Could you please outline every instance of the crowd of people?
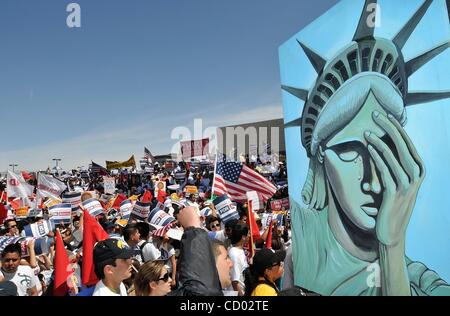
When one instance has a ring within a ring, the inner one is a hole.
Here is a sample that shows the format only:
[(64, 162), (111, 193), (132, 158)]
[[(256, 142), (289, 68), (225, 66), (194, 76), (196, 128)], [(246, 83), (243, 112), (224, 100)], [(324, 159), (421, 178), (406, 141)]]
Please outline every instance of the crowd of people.
[[(35, 208), (29, 207), (27, 217), (18, 217), (14, 203), (17, 199), (6, 196), (6, 181), (0, 183), (3, 213), (0, 235), (1, 265), (0, 276), (0, 295), (39, 296), (65, 295), (92, 296), (183, 296), (187, 295), (210, 296), (251, 296), (306, 295), (307, 291), (294, 286), (292, 270), (290, 216), (288, 206), (273, 210), (272, 200), (287, 199), (286, 171), (283, 162), (271, 170), (269, 177), (279, 188), (272, 198), (261, 203), (258, 209), (252, 209), (248, 203), (231, 202), (231, 208), (238, 214), (231, 219), (224, 220), (214, 202), (217, 197), (212, 193), (214, 166), (210, 164), (192, 164), (180, 163), (170, 170), (161, 165), (152, 165), (152, 172), (120, 171), (114, 174), (115, 193), (105, 192), (105, 177), (97, 173), (81, 173), (76, 170), (52, 176), (66, 183), (66, 188), (60, 195), (60, 201), (49, 198), (30, 197)], [(70, 221), (65, 223), (52, 221), (50, 209), (52, 204), (63, 202), (66, 194), (80, 192), (80, 203), (72, 206)], [(55, 259), (58, 255), (58, 239), (60, 235), (71, 273), (67, 279), (67, 288), (62, 292), (55, 285), (56, 274)], [(149, 218), (142, 218), (121, 208), (128, 203), (132, 205), (145, 205), (151, 211)], [(30, 237), (27, 227), (48, 221), (53, 224), (45, 235)], [(93, 250), (85, 247), (87, 225), (93, 221), (98, 229)], [(85, 203), (96, 199), (101, 205), (103, 211), (98, 214), (90, 214)], [(88, 269), (88, 254), (92, 259), (93, 278), (86, 282), (83, 269)], [(26, 182), (37, 187), (37, 175), (29, 173)], [(255, 171), (264, 166), (246, 161)], [(155, 222), (151, 214), (158, 214), (159, 222)]]

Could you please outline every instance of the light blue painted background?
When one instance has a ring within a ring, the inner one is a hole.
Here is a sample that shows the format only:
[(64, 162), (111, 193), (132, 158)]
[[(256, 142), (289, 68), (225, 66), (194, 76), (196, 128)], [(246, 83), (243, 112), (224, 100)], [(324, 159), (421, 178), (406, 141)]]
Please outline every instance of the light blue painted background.
[[(414, 211), (407, 232), (406, 254), (413, 260), (421, 261), (429, 268), (435, 270), (445, 281), (450, 282), (450, 187), (449, 183), (450, 179), (450, 99), (436, 102), (416, 105), (407, 109), (408, 122), (405, 128), (415, 145), (425, 164), (427, 174), (419, 192)], [(296, 41), (301, 40), (328, 60), (352, 39), (364, 4), (363, 0), (343, 0), (282, 45), (279, 49), (281, 77), (282, 84), (302, 88), (310, 89), (314, 84), (316, 73)], [(403, 49), (403, 53), (406, 61), (450, 39), (450, 30), (445, 0), (435, 0)], [(292, 127), (285, 130), (286, 140), (290, 197), (302, 204), (300, 193), (305, 180), (309, 161), (301, 144), (299, 127)], [(450, 49), (448, 49), (422, 68), (409, 79), (409, 91), (450, 90)], [(394, 0), (379, 0), (381, 11), (381, 26), (375, 30), (375, 36), (392, 39), (423, 2), (423, 0), (398, 1)], [(285, 122), (300, 118), (304, 102), (283, 91), (284, 116)]]

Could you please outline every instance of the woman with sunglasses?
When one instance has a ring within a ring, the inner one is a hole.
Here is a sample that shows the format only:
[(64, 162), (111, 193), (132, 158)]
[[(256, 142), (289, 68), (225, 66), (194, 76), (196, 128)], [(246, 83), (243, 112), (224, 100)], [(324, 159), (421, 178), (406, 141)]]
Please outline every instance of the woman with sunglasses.
[(271, 249), (263, 248), (256, 253), (253, 259), (253, 263), (249, 268), (244, 271), (245, 279), (245, 296), (278, 296), (279, 290), (275, 282), (282, 277), (284, 270), (284, 261), (287, 253), (283, 250), (275, 251)]
[(211, 215), (210, 215), (206, 217), (206, 221), (205, 221), (207, 229), (210, 231), (217, 232), (221, 230), (222, 228), (221, 229), (220, 219)]
[(164, 296), (168, 294), (171, 290), (171, 279), (170, 275), (165, 266), (164, 261), (154, 261), (148, 262), (141, 266), (139, 271), (134, 281), (135, 289), (136, 296)]

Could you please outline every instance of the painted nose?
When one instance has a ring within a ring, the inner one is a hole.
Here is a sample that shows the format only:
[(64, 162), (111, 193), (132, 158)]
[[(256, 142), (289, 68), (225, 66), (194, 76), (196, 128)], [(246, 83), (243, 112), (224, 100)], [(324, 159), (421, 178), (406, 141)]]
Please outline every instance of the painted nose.
[(381, 185), (380, 180), (376, 171), (376, 167), (371, 158), (370, 161), (370, 181), (369, 183), (365, 182), (363, 185), (363, 190), (367, 192), (371, 191), (372, 192), (376, 194), (382, 193), (381, 192)]

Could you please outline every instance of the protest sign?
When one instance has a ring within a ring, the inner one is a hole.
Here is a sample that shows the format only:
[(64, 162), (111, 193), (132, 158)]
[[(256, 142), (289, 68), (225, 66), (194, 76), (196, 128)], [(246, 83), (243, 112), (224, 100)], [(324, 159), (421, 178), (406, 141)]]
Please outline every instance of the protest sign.
[(60, 204), (50, 207), (48, 211), (49, 211), (50, 220), (55, 224), (59, 224), (62, 222), (65, 224), (70, 224), (71, 222), (72, 208), (70, 203), (63, 203), (65, 204)]
[(195, 157), (204, 156), (208, 155), (209, 151), (209, 138), (204, 138), (206, 139), (196, 140), (184, 141), (180, 142), (182, 156), (183, 160), (188, 159)]
[(26, 237), (33, 237), (37, 238), (42, 237), (46, 235), (50, 232), (54, 230), (54, 225), (51, 221), (47, 220), (42, 220), (24, 227), (23, 232)]
[(111, 177), (104, 176), (103, 179), (104, 193), (107, 194), (115, 194), (115, 189), (116, 191), (115, 184), (115, 178)]
[(155, 196), (158, 196), (158, 193), (159, 191), (166, 192), (166, 182), (164, 181), (155, 181)]
[(103, 208), (101, 204), (97, 199), (91, 198), (82, 202), (83, 208), (87, 210), (91, 216), (95, 217), (103, 212)]
[(175, 218), (166, 213), (163, 209), (162, 211), (158, 206), (152, 210), (148, 217), (150, 223), (156, 225), (165, 226), (169, 224), (174, 221), (175, 221)]
[(234, 219), (239, 219), (239, 214), (236, 207), (235, 206), (228, 197), (227, 195), (222, 195), (214, 200), (213, 202), (222, 222), (226, 223), (231, 220)]
[(120, 203), (120, 213), (122, 218), (125, 219), (129, 219), (131, 212), (133, 208), (133, 204), (131, 200), (128, 199)]
[(81, 202), (81, 192), (67, 192), (62, 195), (62, 203), (70, 203), (72, 207), (72, 212), (76, 212), (80, 210), (79, 209)]
[(136, 202), (132, 209), (131, 214), (133, 214), (133, 216), (142, 220), (147, 219), (149, 215), (150, 211), (151, 203), (145, 203), (140, 201), (136, 201)]
[(272, 200), (271, 203), (271, 209), (274, 211), (288, 210), (290, 208), (289, 199), (290, 198), (284, 198), (282, 199)]
[(28, 205), (23, 207), (20, 207), (15, 210), (15, 213), (16, 219), (24, 219), (28, 217), (29, 209)]

